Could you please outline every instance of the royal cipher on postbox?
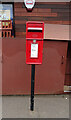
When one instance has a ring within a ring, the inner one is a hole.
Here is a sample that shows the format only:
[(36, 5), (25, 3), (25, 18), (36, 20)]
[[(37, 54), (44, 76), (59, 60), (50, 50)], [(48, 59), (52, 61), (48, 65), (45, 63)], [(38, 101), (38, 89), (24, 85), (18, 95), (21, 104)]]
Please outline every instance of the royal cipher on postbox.
[(31, 21), (27, 21), (29, 22), (26, 22), (26, 64), (42, 64), (42, 58), (43, 50), (43, 46), (44, 32), (44, 22)]

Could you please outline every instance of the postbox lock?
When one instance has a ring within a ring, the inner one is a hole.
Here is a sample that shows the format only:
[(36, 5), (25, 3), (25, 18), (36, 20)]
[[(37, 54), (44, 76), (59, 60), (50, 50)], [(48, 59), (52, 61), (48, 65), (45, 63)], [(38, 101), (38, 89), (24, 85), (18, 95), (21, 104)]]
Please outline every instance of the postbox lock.
[(33, 43), (36, 43), (36, 40), (33, 40)]

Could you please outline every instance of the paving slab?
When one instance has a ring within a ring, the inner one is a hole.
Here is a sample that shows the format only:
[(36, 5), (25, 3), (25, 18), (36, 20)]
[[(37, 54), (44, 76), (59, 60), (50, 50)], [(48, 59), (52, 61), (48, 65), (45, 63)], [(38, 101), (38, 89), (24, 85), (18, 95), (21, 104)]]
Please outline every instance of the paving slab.
[(35, 108), (33, 112), (31, 111), (30, 110), (30, 96), (3, 96), (2, 99), (2, 117), (5, 118), (69, 118), (69, 95), (35, 95), (35, 100), (34, 98), (35, 104), (34, 108)]

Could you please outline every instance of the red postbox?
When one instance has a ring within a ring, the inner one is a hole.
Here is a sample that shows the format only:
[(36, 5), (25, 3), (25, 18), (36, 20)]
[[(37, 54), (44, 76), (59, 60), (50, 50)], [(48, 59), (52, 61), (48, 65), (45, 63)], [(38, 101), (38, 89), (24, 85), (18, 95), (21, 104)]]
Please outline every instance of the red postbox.
[(27, 22), (26, 23), (26, 64), (42, 64), (42, 59), (43, 45), (44, 31), (44, 22), (29, 21)]

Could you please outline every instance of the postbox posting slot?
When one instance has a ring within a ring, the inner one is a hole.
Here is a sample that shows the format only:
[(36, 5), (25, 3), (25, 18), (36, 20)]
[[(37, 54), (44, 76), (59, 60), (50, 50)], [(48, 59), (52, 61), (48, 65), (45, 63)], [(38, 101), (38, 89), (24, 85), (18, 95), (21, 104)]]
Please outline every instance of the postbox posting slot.
[(43, 28), (41, 27), (27, 27), (27, 32), (26, 30), (27, 33), (26, 38), (29, 39), (38, 39), (42, 40), (43, 38)]
[(28, 30), (28, 32), (42, 32), (42, 28), (33, 28), (29, 27)]

